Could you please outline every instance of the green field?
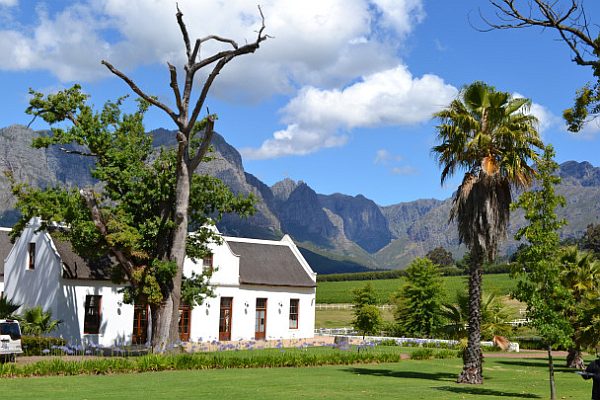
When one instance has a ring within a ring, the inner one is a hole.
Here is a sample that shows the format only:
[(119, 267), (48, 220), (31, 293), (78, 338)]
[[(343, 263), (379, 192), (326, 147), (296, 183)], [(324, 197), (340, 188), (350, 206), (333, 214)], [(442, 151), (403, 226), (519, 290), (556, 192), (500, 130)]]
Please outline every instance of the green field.
[[(138, 399), (142, 400), (159, 399), (281, 399), (470, 399), (545, 399), (549, 397), (545, 359), (487, 358), (484, 364), (484, 385), (457, 385), (455, 379), (462, 366), (460, 359), (418, 361), (414, 360), (405, 360), (398, 363), (302, 368), (235, 369), (227, 370), (181, 371), (117, 375), (5, 379), (1, 381), (3, 397), (13, 400), (24, 399)], [(591, 382), (583, 380), (572, 371), (559, 367), (556, 372), (558, 399), (590, 399)], [(557, 365), (563, 366), (565, 360), (557, 359)]]
[[(380, 303), (385, 304), (390, 302), (391, 295), (399, 289), (404, 284), (404, 278), (392, 279), (363, 281), (318, 282), (317, 288), (316, 301), (321, 304), (342, 303), (352, 303), (352, 289), (364, 286), (367, 282), (371, 283), (378, 295)], [(494, 292), (499, 295), (507, 295), (516, 283), (510, 278), (508, 274), (491, 274), (483, 276), (483, 281), (484, 293), (489, 293)], [(445, 292), (449, 301), (455, 300), (457, 291), (467, 291), (467, 277), (463, 276), (452, 276), (443, 278)]]

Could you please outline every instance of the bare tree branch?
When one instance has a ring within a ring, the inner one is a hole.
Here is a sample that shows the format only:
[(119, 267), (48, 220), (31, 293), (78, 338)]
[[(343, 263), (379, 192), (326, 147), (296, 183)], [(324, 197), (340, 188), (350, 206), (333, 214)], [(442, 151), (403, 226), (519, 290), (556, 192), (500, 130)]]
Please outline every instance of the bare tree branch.
[[(91, 214), (94, 224), (103, 237), (106, 237), (109, 233), (106, 224), (98, 207), (94, 192), (90, 189), (83, 189), (79, 191), (80, 195), (85, 202)], [(135, 283), (132, 278), (133, 265), (127, 256), (121, 251), (109, 245), (109, 252), (114, 255), (126, 276), (131, 283)]]
[(204, 136), (200, 147), (190, 162), (190, 171), (194, 171), (198, 166), (207, 152), (212, 141), (214, 131), (215, 115), (209, 115), (207, 119)]
[(571, 0), (569, 7), (565, 10), (560, 10), (557, 1), (541, 0), (529, 1), (527, 7), (522, 10), (515, 4), (515, 0), (490, 0), (490, 4), (496, 8), (496, 18), (501, 22), (493, 22), (486, 18), (480, 13), (482, 19), (489, 28), (484, 31), (495, 29), (516, 29), (527, 28), (536, 26), (555, 29), (559, 34), (561, 38), (568, 46), (574, 55), (573, 61), (582, 66), (596, 66), (600, 63), (595, 56), (600, 50), (600, 44), (596, 42), (590, 33), (589, 26), (586, 15), (578, 0)]
[(183, 20), (183, 14), (180, 10), (178, 4), (176, 3), (177, 12), (176, 15), (177, 21), (181, 31), (185, 45), (186, 49), (186, 54), (189, 61), (191, 54), (190, 45), (190, 41), (186, 26)]
[(119, 77), (137, 94), (145, 100), (166, 112), (173, 120), (177, 124), (179, 125), (178, 117), (169, 107), (164, 104), (160, 102), (155, 98), (146, 94), (127, 76), (107, 61), (102, 59), (101, 63), (107, 67), (111, 72)]
[(181, 115), (183, 107), (181, 99), (181, 95), (178, 83), (177, 76), (177, 72), (176, 67), (169, 63), (167, 63), (170, 71), (170, 87), (172, 88), (175, 98), (177, 107), (180, 115)]

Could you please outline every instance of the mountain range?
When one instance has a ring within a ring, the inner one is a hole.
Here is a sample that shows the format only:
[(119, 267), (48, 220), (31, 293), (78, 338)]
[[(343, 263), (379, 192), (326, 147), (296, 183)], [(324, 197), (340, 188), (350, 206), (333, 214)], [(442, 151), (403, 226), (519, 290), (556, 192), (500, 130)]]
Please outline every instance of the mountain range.
[[(459, 243), (455, 225), (447, 223), (452, 200), (422, 199), (383, 207), (362, 195), (352, 196), (337, 193), (326, 195), (317, 193), (305, 182), (286, 179), (269, 186), (244, 170), (241, 154), (220, 135), (215, 135), (213, 141), (213, 159), (201, 165), (196, 172), (213, 175), (221, 179), (236, 193), (252, 193), (257, 199), (256, 214), (246, 219), (227, 214), (217, 226), (226, 235), (271, 239), (277, 239), (286, 233), (292, 236), (313, 268), (320, 273), (360, 271), (370, 269), (397, 269), (405, 267), (413, 258), (424, 255), (436, 246), (443, 246), (459, 258), (466, 251)], [(56, 146), (46, 149), (34, 149), (30, 146), (32, 138), (39, 134), (23, 126), (14, 125), (0, 130), (0, 169), (11, 169), (17, 180), (44, 187), (57, 184), (82, 186), (95, 184), (89, 173), (94, 161), (88, 157), (67, 154)], [(587, 162), (568, 161), (560, 165), (559, 174), (563, 179), (556, 191), (566, 197), (568, 205), (557, 213), (570, 222), (560, 232), (563, 238), (580, 237), (589, 223), (597, 223), (600, 215), (600, 169)], [(0, 175), (0, 226), (12, 226), (18, 217), (7, 177)], [(523, 214), (517, 211), (511, 217), (508, 238), (500, 248), (500, 255), (510, 255), (518, 245), (512, 238), (515, 232), (524, 222)], [(156, 147), (174, 145), (174, 135), (171, 131), (160, 129), (151, 132)]]

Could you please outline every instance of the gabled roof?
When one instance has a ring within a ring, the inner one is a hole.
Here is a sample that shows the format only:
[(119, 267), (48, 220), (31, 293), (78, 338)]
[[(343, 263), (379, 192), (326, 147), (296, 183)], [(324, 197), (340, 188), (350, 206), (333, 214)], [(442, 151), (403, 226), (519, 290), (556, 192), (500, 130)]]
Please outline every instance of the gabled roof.
[(110, 280), (111, 276), (110, 271), (112, 266), (112, 262), (108, 256), (92, 260), (87, 260), (75, 253), (70, 242), (62, 240), (54, 235), (52, 235), (52, 240), (57, 251), (63, 263), (63, 277), (67, 279), (103, 280)]
[(0, 228), (0, 276), (4, 276), (4, 261), (8, 256), (13, 246), (11, 242), (9, 237), (10, 229), (6, 228)]
[(315, 287), (316, 283), (311, 277), (303, 266), (301, 262), (288, 245), (280, 242), (258, 241), (242, 241), (231, 238), (225, 238), (227, 243), (233, 252), (240, 257), (239, 265), (240, 277), (240, 283), (247, 284), (277, 286), (306, 287)]

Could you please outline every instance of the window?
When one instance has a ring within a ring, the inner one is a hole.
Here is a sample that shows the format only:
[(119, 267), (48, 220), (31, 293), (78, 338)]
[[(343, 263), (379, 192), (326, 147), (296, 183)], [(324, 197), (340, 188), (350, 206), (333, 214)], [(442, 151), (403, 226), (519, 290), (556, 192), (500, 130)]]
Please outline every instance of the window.
[(148, 304), (135, 304), (134, 307), (133, 328), (132, 335), (132, 344), (145, 344), (147, 341), (148, 317)]
[(290, 299), (289, 321), (289, 328), (292, 329), (298, 329), (299, 315), (299, 299)]
[(267, 311), (267, 298), (257, 298), (256, 301), (255, 326), (255, 340), (265, 340), (266, 336)]
[(84, 328), (84, 334), (98, 334), (100, 329), (101, 319), (101, 312), (100, 314), (101, 306), (101, 300), (102, 296), (98, 295), (86, 295), (85, 305)]
[(186, 304), (180, 304), (179, 311), (179, 329), (180, 340), (185, 342), (189, 341), (190, 335), (191, 307)]
[(35, 269), (35, 263), (36, 247), (36, 243), (34, 242), (30, 242), (28, 248), (28, 269), (32, 270)]
[(213, 255), (211, 254), (203, 258), (203, 269), (206, 270), (210, 271), (211, 273), (214, 272), (213, 265)]

